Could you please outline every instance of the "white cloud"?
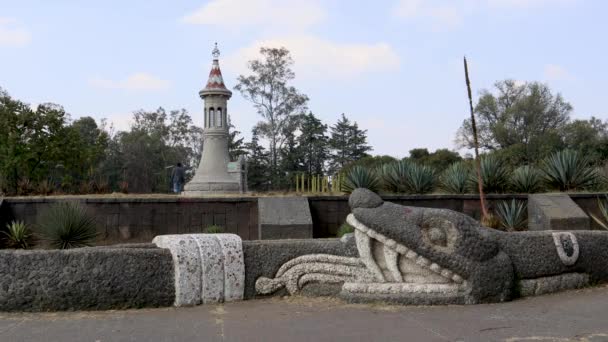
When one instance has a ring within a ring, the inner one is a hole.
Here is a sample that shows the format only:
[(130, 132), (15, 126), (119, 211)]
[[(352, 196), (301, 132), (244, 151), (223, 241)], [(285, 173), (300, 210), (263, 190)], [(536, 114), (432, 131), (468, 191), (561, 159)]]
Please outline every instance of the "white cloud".
[(138, 73), (135, 73), (120, 81), (116, 81), (102, 78), (93, 78), (89, 80), (89, 84), (94, 87), (106, 89), (132, 90), (135, 91), (156, 91), (168, 89), (171, 84), (169, 81), (160, 79), (148, 73), (142, 72)]
[(299, 77), (317, 78), (354, 76), (362, 73), (394, 70), (399, 68), (400, 62), (398, 55), (388, 43), (380, 42), (370, 44), (356, 43), (339, 43), (308, 35), (302, 35), (282, 38), (259, 40), (227, 57), (224, 62), (230, 70), (241, 73), (246, 72), (247, 61), (260, 58), (259, 47), (284, 47), (289, 50), (295, 63), (294, 70)]
[(320, 22), (326, 17), (326, 13), (316, 0), (292, 0), (288, 1), (276, 0), (213, 0), (181, 18), (183, 23), (218, 26), (223, 28), (234, 29), (245, 27), (269, 28), (294, 29), (299, 29), (311, 26)]
[(0, 47), (5, 46), (21, 47), (26, 45), (30, 43), (31, 39), (31, 35), (29, 31), (19, 25), (18, 21), (14, 18), (0, 17)]
[(544, 68), (544, 78), (547, 80), (552, 81), (567, 80), (572, 79), (572, 75), (563, 67), (559, 65), (553, 64), (547, 64)]
[(120, 131), (128, 131), (133, 123), (132, 119), (133, 115), (132, 113), (113, 113), (104, 116), (108, 123), (108, 125), (111, 124), (115, 132)]
[(403, 20), (417, 20), (430, 23), (434, 29), (439, 29), (452, 28), (461, 24), (468, 15), (481, 12), (495, 10), (502, 10), (510, 8), (517, 9), (547, 6), (564, 5), (573, 4), (581, 0), (398, 0), (396, 4), (392, 9), (392, 15)]

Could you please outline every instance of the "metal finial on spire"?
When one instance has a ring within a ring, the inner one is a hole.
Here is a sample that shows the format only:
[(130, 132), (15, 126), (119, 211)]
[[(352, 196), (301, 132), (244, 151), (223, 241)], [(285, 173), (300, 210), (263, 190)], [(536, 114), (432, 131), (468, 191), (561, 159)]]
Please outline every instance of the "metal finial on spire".
[(214, 59), (218, 59), (220, 55), (220, 52), (217, 45), (217, 42), (215, 42), (215, 44), (214, 48), (212, 52), (212, 57), (213, 55)]

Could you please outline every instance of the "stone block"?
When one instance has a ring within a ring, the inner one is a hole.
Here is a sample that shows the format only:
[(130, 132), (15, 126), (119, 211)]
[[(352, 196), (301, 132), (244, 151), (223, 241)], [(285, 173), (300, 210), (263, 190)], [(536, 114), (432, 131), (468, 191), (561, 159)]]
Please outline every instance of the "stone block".
[(245, 270), (241, 239), (235, 234), (188, 234), (186, 235), (170, 235), (158, 236), (153, 239), (153, 243), (160, 247), (169, 249), (173, 257), (176, 293), (175, 306), (183, 306), (218, 303), (243, 299), (245, 279)]
[(303, 197), (263, 197), (258, 199), (258, 213), (259, 217), (258, 224), (258, 233), (260, 239), (292, 239), (313, 238), (313, 222), (307, 198)]
[(590, 227), (590, 220), (586, 213), (566, 194), (560, 193), (553, 193), (551, 194), (531, 194), (528, 198), (528, 226), (529, 230), (588, 230)]

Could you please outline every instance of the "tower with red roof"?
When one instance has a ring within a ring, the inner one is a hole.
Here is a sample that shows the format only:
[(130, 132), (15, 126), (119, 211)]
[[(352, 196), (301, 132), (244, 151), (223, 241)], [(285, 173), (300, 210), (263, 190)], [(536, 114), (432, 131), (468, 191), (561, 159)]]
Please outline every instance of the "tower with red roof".
[(229, 159), (228, 147), (229, 135), (229, 127), (227, 109), (227, 103), (232, 95), (231, 91), (225, 86), (219, 64), (219, 57), (220, 53), (216, 43), (212, 53), (213, 59), (211, 70), (205, 88), (198, 93), (204, 102), (204, 118), (203, 149), (200, 163), (192, 180), (185, 185), (183, 195), (188, 196), (197, 196), (216, 193), (246, 192), (246, 166), (243, 158), (234, 162)]

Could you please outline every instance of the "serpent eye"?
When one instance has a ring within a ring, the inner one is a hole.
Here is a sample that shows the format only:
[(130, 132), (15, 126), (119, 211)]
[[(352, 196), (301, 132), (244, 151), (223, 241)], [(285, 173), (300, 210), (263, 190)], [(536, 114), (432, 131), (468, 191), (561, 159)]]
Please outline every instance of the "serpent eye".
[(454, 245), (457, 237), (458, 232), (453, 223), (447, 220), (439, 218), (430, 218), (421, 223), (421, 231), (423, 240), (434, 248), (447, 252), (453, 250)]
[(437, 245), (443, 246), (445, 247), (447, 243), (446, 239), (447, 239), (445, 230), (443, 228), (439, 227), (433, 227), (427, 230), (428, 239), (432, 244)]

